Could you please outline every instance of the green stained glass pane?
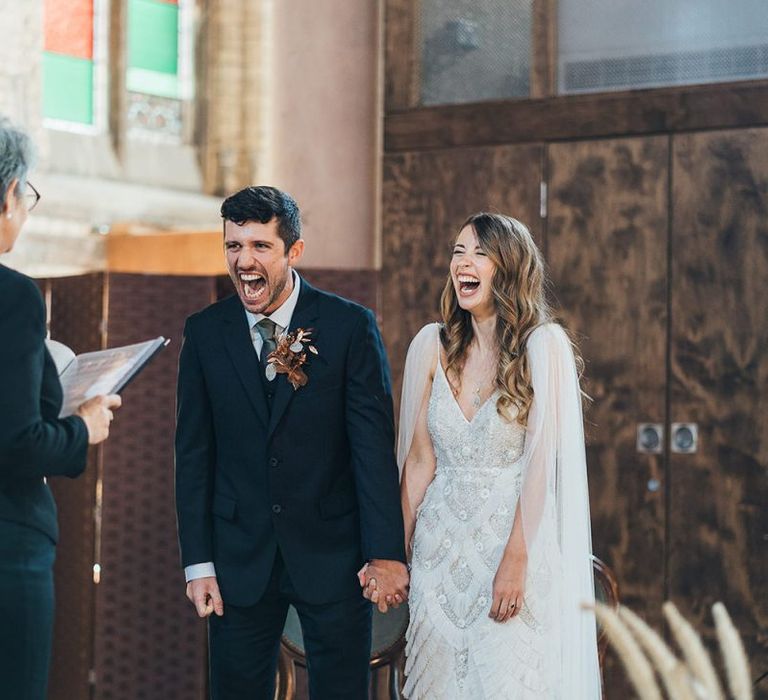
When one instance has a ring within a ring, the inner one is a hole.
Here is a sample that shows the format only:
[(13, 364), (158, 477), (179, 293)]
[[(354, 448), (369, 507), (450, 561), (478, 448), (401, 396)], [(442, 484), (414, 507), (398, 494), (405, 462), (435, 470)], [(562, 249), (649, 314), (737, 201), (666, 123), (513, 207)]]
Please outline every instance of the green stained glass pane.
[(129, 0), (128, 27), (128, 67), (174, 75), (178, 69), (178, 5), (152, 0)]
[(137, 68), (129, 68), (127, 71), (127, 89), (132, 92), (136, 92), (175, 99), (180, 99), (179, 88), (179, 82), (177, 76), (165, 73)]
[(93, 64), (91, 60), (83, 59), (50, 52), (43, 52), (43, 116), (48, 118), (87, 124), (93, 124)]

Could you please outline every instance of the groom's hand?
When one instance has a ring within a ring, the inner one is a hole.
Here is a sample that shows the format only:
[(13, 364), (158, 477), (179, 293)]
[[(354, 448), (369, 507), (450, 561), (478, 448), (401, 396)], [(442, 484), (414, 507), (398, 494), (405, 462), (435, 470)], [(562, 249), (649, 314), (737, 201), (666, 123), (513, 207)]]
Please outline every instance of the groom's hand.
[(187, 583), (186, 592), (187, 597), (194, 605), (200, 618), (204, 618), (209, 616), (214, 613), (219, 616), (223, 616), (224, 610), (223, 604), (216, 577), (205, 577), (194, 579)]
[(400, 604), (408, 600), (409, 575), (406, 565), (396, 560), (389, 560), (375, 559), (370, 561), (366, 568), (360, 572), (361, 583), (364, 597), (378, 606), (379, 612), (386, 613), (389, 607), (397, 608)]

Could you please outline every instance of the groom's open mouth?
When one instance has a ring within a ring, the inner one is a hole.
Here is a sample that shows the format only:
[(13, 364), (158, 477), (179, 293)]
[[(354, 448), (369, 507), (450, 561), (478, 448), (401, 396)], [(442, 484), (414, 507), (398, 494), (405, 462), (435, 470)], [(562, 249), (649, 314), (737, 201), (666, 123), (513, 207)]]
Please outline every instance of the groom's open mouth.
[(467, 274), (459, 274), (457, 277), (459, 288), (460, 296), (470, 296), (478, 290), (480, 285), (480, 280), (475, 276)]
[(239, 277), (244, 295), (249, 301), (257, 301), (263, 297), (267, 287), (267, 280), (261, 273), (239, 273)]

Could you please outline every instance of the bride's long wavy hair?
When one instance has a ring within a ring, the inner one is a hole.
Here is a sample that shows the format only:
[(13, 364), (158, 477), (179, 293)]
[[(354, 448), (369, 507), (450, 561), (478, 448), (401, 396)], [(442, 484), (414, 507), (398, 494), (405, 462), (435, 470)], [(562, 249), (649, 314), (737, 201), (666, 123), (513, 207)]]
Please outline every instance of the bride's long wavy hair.
[[(479, 246), (495, 266), (491, 287), (497, 318), (495, 335), (498, 354), (498, 366), (494, 385), (500, 394), (497, 403), (497, 412), (508, 421), (512, 421), (513, 407), (517, 409), (516, 421), (522, 425), (526, 425), (533, 398), (533, 388), (525, 349), (527, 340), (535, 328), (554, 319), (546, 298), (546, 278), (543, 258), (526, 226), (516, 219), (500, 214), (482, 212), (470, 216), (459, 229), (471, 226), (476, 235)], [(455, 391), (460, 386), (462, 373), (468, 351), (474, 336), (470, 313), (460, 307), (450, 272), (441, 297), (442, 322), (441, 339), (446, 355), (446, 373)]]

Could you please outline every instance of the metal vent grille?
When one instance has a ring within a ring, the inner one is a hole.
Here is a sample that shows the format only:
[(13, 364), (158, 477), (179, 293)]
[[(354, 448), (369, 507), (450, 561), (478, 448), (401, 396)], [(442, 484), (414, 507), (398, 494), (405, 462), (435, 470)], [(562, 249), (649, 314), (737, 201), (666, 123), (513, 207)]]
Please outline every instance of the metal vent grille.
[(532, 22), (532, 0), (425, 0), (419, 4), (418, 27), (420, 66), (420, 100), (422, 105), (452, 104), (528, 96), (530, 92), (530, 65)]
[(761, 45), (638, 56), (634, 57), (603, 58), (595, 60), (571, 61), (564, 64), (561, 73), (562, 80), (561, 91), (568, 93), (606, 91), (633, 88), (654, 87), (752, 79), (768, 77), (768, 44)]

